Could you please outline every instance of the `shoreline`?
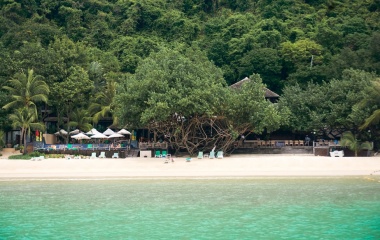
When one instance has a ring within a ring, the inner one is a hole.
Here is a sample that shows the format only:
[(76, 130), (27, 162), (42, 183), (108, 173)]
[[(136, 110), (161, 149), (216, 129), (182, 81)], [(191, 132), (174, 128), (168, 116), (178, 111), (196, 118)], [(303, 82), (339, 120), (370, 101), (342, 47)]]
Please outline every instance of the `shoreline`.
[(248, 155), (234, 155), (220, 159), (202, 159), (192, 158), (191, 162), (187, 162), (185, 157), (174, 158), (175, 162), (165, 163), (163, 158), (137, 158), (113, 159), (109, 158), (103, 159), (45, 159), (40, 161), (20, 160), (10, 160), (4, 155), (0, 160), (0, 181), (12, 180), (43, 179), (49, 180), (58, 179), (76, 179), (80, 180), (103, 179), (160, 179), (217, 178), (294, 177), (339, 177), (362, 176), (380, 175), (380, 157), (376, 156), (372, 157), (325, 157), (310, 155), (297, 155), (292, 154), (266, 155), (246, 154)]

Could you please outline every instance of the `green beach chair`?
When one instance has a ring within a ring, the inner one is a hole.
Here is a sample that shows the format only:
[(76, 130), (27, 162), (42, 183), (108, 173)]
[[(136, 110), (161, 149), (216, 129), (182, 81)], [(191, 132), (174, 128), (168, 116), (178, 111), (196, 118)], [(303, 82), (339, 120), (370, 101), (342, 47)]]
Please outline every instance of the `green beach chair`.
[(166, 158), (167, 156), (167, 151), (165, 150), (163, 150), (161, 156), (162, 158)]
[(161, 156), (161, 151), (160, 150), (156, 150), (155, 152), (155, 156), (156, 158), (160, 158)]
[(214, 159), (215, 157), (215, 152), (213, 151), (211, 151), (209, 155), (210, 160), (211, 159)]
[(218, 151), (217, 153), (217, 157), (218, 159), (222, 159), (223, 157), (223, 151)]
[(197, 156), (198, 159), (203, 159), (204, 155), (203, 157), (203, 152), (200, 151), (198, 154), (198, 158)]

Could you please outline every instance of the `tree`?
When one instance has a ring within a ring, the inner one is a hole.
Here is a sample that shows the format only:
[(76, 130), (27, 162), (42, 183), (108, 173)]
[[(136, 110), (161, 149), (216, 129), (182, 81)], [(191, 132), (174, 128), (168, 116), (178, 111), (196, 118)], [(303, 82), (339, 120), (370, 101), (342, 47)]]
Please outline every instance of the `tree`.
[(21, 130), (20, 147), (24, 142), (24, 155), (26, 152), (26, 135), (30, 136), (30, 130), (33, 129), (31, 130), (37, 129), (42, 131), (46, 128), (45, 127), (43, 123), (37, 122), (37, 118), (35, 114), (34, 109), (23, 107), (24, 108), (19, 108), (15, 110), (12, 114), (9, 115), (9, 119), (12, 123), (13, 128), (20, 128)]
[(366, 89), (367, 94), (365, 99), (361, 102), (361, 107), (368, 106), (373, 106), (376, 108), (368, 118), (366, 118), (364, 123), (360, 127), (362, 130), (372, 125), (376, 125), (379, 124), (380, 120), (380, 78), (375, 79), (377, 80), (372, 81), (372, 85)]
[[(69, 68), (70, 75), (62, 82), (54, 83), (51, 88), (52, 94), (54, 97), (51, 101), (55, 108), (59, 119), (66, 117), (68, 122), (70, 122), (70, 117), (73, 111), (78, 108), (86, 108), (88, 107), (87, 103), (91, 92), (93, 88), (93, 84), (90, 80), (88, 74), (83, 68), (77, 66)], [(69, 130), (69, 126), (67, 124), (67, 131)], [(68, 137), (66, 140), (68, 141)]]
[(360, 142), (355, 136), (352, 132), (346, 132), (342, 134), (341, 145), (343, 146), (347, 146), (350, 150), (354, 151), (356, 157), (358, 156), (358, 152), (364, 149), (371, 150), (372, 150), (372, 144), (369, 142), (368, 141), (364, 142)]
[[(226, 102), (226, 93), (225, 83), (220, 70), (207, 60), (206, 56), (195, 47), (185, 49), (172, 50), (164, 48), (142, 61), (135, 74), (128, 77), (124, 83), (120, 86), (119, 93), (115, 98), (115, 113), (121, 124), (136, 127), (147, 127), (157, 134), (171, 137), (167, 140), (172, 142), (176, 149), (185, 148), (191, 153), (204, 142), (192, 142), (195, 132), (201, 132), (202, 122), (209, 129), (213, 116), (221, 116)], [(210, 138), (210, 145), (217, 141)]]
[(39, 75), (35, 76), (33, 75), (34, 71), (30, 68), (27, 75), (23, 73), (17, 73), (9, 82), (9, 86), (3, 86), (4, 89), (8, 90), (10, 96), (13, 101), (10, 102), (3, 106), (4, 109), (7, 109), (21, 107), (32, 108), (37, 117), (37, 108), (36, 103), (41, 102), (47, 102), (48, 100), (47, 96), (49, 93), (49, 87), (42, 79)]
[(90, 130), (92, 127), (93, 126), (89, 123), (93, 120), (86, 109), (76, 109), (71, 113), (70, 117), (70, 121), (68, 124), (69, 127), (77, 128), (81, 130), (86, 132)]
[(291, 129), (298, 131), (313, 131), (317, 130), (323, 134), (328, 135), (334, 132), (338, 135), (349, 130), (357, 131), (359, 127), (363, 122), (366, 117), (370, 114), (371, 108), (365, 107), (358, 107), (358, 104), (365, 98), (366, 94), (363, 90), (369, 86), (374, 76), (373, 74), (358, 70), (349, 69), (344, 71), (340, 79), (335, 79), (329, 82), (324, 82), (321, 84), (310, 83), (306, 86), (300, 86), (299, 84), (286, 86), (279, 102), (280, 106), (286, 106), (290, 109), (291, 113), (289, 124)]
[(5, 144), (4, 139), (5, 134), (4, 131), (0, 130), (0, 150), (2, 150), (2, 148), (3, 148)]
[[(113, 81), (108, 81), (106, 87), (101, 89), (98, 93), (96, 93), (92, 102), (89, 107), (89, 113), (93, 116), (91, 120), (95, 123), (98, 123), (98, 121), (108, 115), (112, 115), (113, 101), (116, 94), (116, 83)], [(113, 124), (117, 124), (117, 117), (113, 115)]]
[(260, 78), (255, 75), (252, 82), (247, 84), (239, 91), (227, 87), (220, 70), (207, 60), (204, 54), (195, 47), (191, 47), (185, 50), (180, 48), (179, 50), (163, 49), (157, 53), (152, 54), (139, 65), (135, 74), (130, 76), (120, 87), (120, 92), (115, 98), (115, 112), (122, 125), (128, 124), (132, 126), (146, 127), (156, 134), (164, 136), (177, 149), (186, 149), (190, 154), (198, 150), (209, 150), (215, 146), (225, 152), (232, 151), (234, 142), (238, 135), (248, 130), (258, 132), (266, 128), (271, 131), (279, 127), (281, 120), (277, 107), (265, 99), (264, 94), (265, 90)]

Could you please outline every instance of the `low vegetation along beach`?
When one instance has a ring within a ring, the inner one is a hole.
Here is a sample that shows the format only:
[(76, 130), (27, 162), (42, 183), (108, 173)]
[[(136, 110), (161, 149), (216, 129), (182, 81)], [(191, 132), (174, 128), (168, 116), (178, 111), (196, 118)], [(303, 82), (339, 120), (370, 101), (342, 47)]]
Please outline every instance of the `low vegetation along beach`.
[(166, 163), (164, 158), (147, 158), (131, 157), (123, 159), (72, 159), (52, 158), (44, 159), (40, 161), (22, 160), (13, 160), (7, 159), (7, 155), (2, 156), (0, 160), (0, 178), (4, 179), (15, 178), (111, 178), (145, 177), (143, 178), (172, 177), (178, 178), (185, 177), (232, 177), (281, 176), (356, 176), (375, 175), (380, 174), (380, 157), (376, 156), (372, 157), (329, 157), (309, 155), (286, 155), (280, 154), (268, 155), (245, 155), (234, 155), (220, 159), (198, 159), (194, 156), (189, 163), (185, 157), (175, 157)]

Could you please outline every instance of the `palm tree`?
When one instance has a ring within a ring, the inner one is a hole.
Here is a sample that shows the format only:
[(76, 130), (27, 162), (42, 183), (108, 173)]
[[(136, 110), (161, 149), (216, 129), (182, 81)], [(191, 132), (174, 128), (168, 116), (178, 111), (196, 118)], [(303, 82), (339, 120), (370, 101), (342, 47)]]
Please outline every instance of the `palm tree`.
[[(376, 79), (378, 80), (372, 82), (372, 86), (368, 88), (368, 92), (367, 97), (362, 103), (361, 101), (361, 106), (370, 105), (375, 105), (379, 106), (380, 104), (380, 79)], [(362, 130), (366, 128), (371, 125), (375, 125), (379, 123), (380, 121), (380, 109), (377, 109), (368, 117), (360, 128)]]
[(43, 81), (41, 75), (34, 76), (34, 71), (30, 68), (27, 75), (23, 72), (15, 74), (14, 78), (8, 81), (10, 86), (4, 86), (3, 88), (9, 91), (12, 101), (2, 107), (5, 109), (15, 108), (22, 107), (32, 108), (37, 116), (37, 111), (36, 102), (47, 102), (48, 100), (47, 96), (49, 93), (49, 88), (47, 84)]
[[(34, 109), (25, 107), (24, 108), (20, 108), (15, 110), (14, 113), (13, 113), (9, 115), (9, 119), (10, 119), (14, 128), (20, 128), (21, 130), (20, 147), (22, 144), (22, 140), (24, 143), (24, 149), (26, 149), (26, 135), (30, 136), (30, 130), (33, 129), (37, 129), (43, 131), (45, 127), (43, 123), (37, 122), (37, 117), (35, 114)], [(25, 150), (24, 153), (26, 152)]]
[(92, 127), (92, 125), (90, 123), (92, 119), (89, 114), (87, 110), (83, 109), (77, 109), (71, 114), (70, 119), (71, 120), (68, 124), (69, 127), (72, 127), (80, 129), (86, 132), (90, 130)]
[(4, 131), (0, 130), (0, 150), (3, 148), (5, 144), (4, 139), (3, 139), (5, 134)]
[[(112, 112), (113, 100), (116, 94), (116, 83), (113, 81), (109, 81), (103, 91), (98, 92), (95, 96), (94, 102), (90, 104), (89, 109), (90, 114), (93, 116), (93, 122), (96, 123), (102, 118), (103, 118), (108, 115), (112, 116)], [(117, 124), (117, 118), (113, 116), (113, 124)]]
[(355, 157), (357, 157), (359, 151), (364, 149), (371, 150), (372, 150), (372, 145), (371, 143), (367, 141), (362, 143), (359, 141), (357, 139), (354, 134), (353, 134), (350, 132), (345, 132), (342, 137), (341, 144), (342, 146), (346, 146), (351, 150), (355, 152)]

